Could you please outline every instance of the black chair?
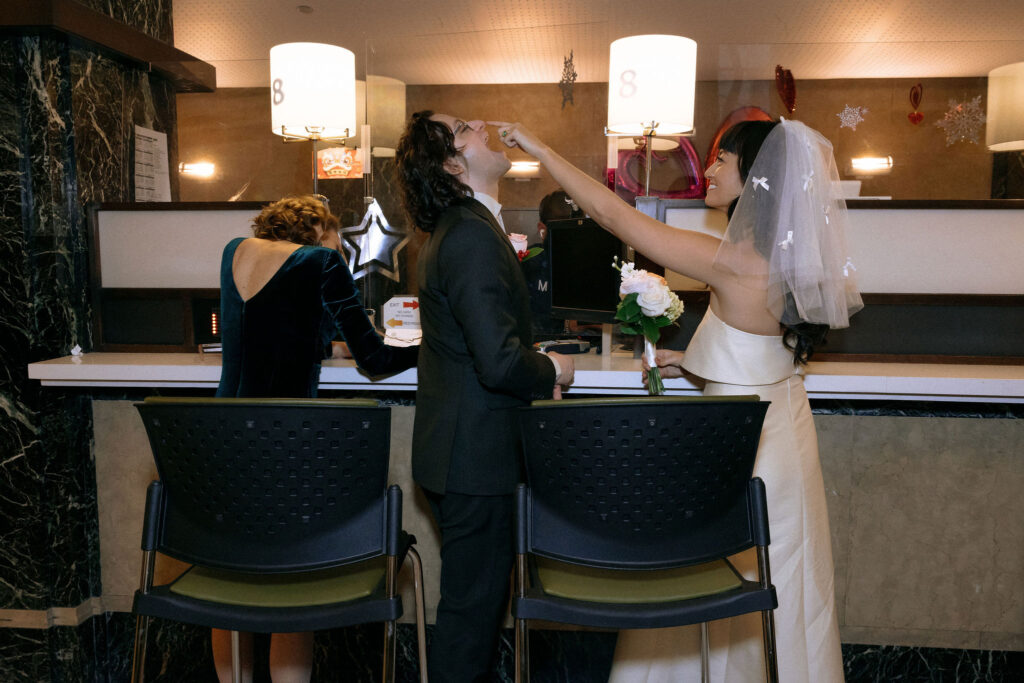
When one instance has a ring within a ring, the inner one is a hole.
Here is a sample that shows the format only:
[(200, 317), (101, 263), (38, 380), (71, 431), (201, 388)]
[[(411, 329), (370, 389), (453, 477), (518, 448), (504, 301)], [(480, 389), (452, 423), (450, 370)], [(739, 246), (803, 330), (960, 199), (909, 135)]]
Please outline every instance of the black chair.
[[(132, 610), (137, 616), (132, 681), (142, 681), (149, 618), (157, 617), (232, 631), (234, 677), (239, 681), (238, 632), (300, 632), (385, 621), (383, 680), (394, 681), (397, 619), (403, 614), (396, 576), (407, 555), (413, 563), (421, 675), (426, 680), (422, 568), (412, 536), (402, 531), (402, 493), (398, 486), (387, 487), (391, 411), (372, 400), (150, 398), (136, 406), (145, 424), (160, 479), (149, 484), (142, 541), (143, 567)], [(168, 585), (153, 586), (154, 559), (157, 551), (194, 565)]]
[[(767, 403), (746, 397), (592, 399), (536, 402), (519, 410), (528, 482), (517, 489), (515, 591), (511, 607), (516, 629), (516, 681), (529, 681), (528, 619), (616, 629), (638, 629), (703, 624), (702, 661), (705, 678), (707, 670), (706, 622), (760, 610), (762, 616), (768, 681), (778, 681), (772, 611), (777, 605), (767, 553), (769, 538), (764, 482), (751, 477)], [(758, 549), (759, 580), (745, 580), (725, 558), (754, 546)]]

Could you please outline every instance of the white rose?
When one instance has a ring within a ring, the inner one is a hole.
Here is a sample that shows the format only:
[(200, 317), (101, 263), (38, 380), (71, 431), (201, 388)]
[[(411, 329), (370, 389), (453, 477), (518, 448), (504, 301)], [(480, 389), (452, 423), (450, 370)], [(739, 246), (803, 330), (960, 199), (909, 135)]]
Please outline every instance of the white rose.
[(527, 236), (524, 234), (510, 233), (509, 238), (516, 253), (528, 251)]
[(650, 274), (644, 270), (637, 270), (631, 269), (627, 272), (625, 266), (622, 272), (622, 276), (619, 290), (620, 296), (624, 297), (634, 293), (641, 293), (647, 290), (653, 284), (650, 279)]
[(650, 288), (642, 292), (638, 295), (637, 302), (645, 316), (652, 317), (657, 317), (665, 314), (672, 304), (673, 293), (664, 286), (651, 286)]

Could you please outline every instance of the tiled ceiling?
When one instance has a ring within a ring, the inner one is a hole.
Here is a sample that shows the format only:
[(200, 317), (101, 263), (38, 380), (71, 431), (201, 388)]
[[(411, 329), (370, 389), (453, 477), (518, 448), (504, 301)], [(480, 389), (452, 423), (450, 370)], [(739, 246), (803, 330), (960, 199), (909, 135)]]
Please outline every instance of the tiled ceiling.
[(581, 83), (607, 80), (609, 42), (622, 36), (655, 33), (689, 36), (698, 42), (698, 76), (701, 80), (770, 79), (779, 63), (800, 79), (981, 76), (1000, 65), (1024, 60), (1024, 0), (605, 0), (229, 0), (173, 0), (175, 47), (215, 65), (219, 87), (265, 86), (269, 78), (268, 49), (277, 43), (299, 41), (324, 42), (346, 47), (356, 54), (359, 77), (368, 73), (396, 78), (409, 84), (558, 82), (570, 50)]

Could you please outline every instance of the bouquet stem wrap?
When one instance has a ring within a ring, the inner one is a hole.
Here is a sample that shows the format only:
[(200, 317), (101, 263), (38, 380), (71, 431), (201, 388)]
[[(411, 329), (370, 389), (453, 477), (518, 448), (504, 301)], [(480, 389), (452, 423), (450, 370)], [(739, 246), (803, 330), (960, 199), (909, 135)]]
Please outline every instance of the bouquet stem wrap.
[(664, 387), (656, 361), (656, 346), (648, 338), (644, 337), (644, 357), (650, 368), (647, 374), (647, 386), (649, 395), (660, 395), (664, 394)]

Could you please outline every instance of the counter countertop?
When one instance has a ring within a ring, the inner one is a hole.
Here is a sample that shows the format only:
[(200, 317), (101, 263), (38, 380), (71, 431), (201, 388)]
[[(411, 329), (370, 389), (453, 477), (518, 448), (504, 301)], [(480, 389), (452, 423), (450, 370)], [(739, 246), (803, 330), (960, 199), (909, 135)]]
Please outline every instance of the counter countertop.
[[(870, 399), (1024, 403), (1024, 366), (886, 363), (812, 362), (807, 366), (805, 383), (810, 398)], [(29, 377), (49, 386), (168, 388), (216, 388), (219, 380), (221, 360), (219, 354), (155, 353), (88, 353), (77, 357), (69, 356), (33, 363), (28, 366)], [(640, 361), (626, 355), (601, 356), (592, 353), (575, 355), (576, 368), (575, 383), (567, 394), (642, 395), (646, 393), (640, 379)], [(322, 367), (320, 388), (324, 390), (375, 391), (415, 391), (417, 380), (415, 368), (374, 381), (359, 371), (353, 360), (327, 360)], [(687, 378), (665, 380), (666, 394), (697, 395), (700, 390)]]

